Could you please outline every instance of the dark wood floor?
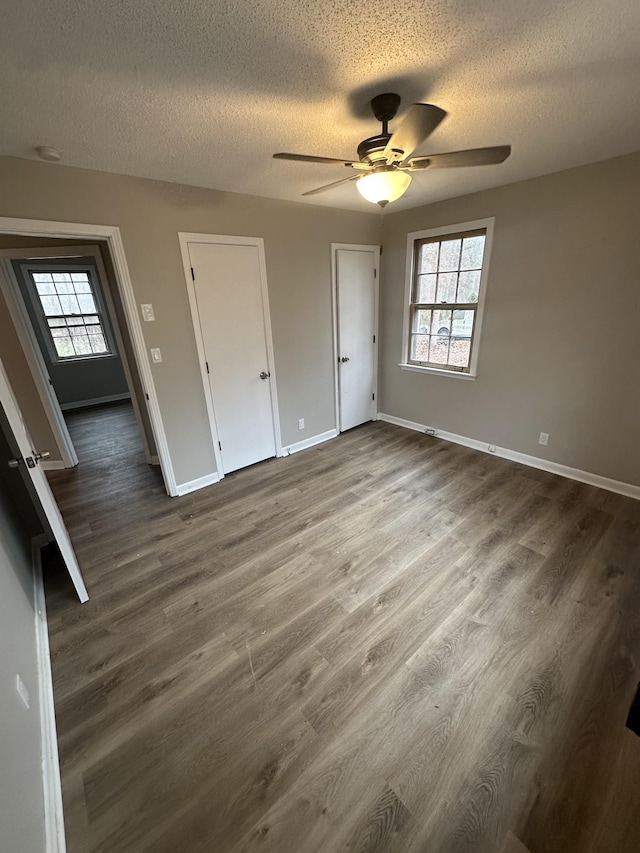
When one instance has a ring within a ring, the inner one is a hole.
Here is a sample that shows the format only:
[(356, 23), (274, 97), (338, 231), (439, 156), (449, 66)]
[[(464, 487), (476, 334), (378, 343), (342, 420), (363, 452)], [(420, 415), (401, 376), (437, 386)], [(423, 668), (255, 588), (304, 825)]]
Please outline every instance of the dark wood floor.
[(158, 472), (145, 466), (129, 407), (72, 415), (69, 425), (81, 460), (79, 468), (50, 477), (85, 573), (91, 601), (78, 606), (63, 575), (52, 570), (46, 584), (69, 853), (112, 852), (362, 851), (628, 853), (640, 850), (640, 740), (624, 724), (640, 675), (640, 503), (386, 424), (374, 422), (309, 451), (237, 472), (216, 485), (183, 498), (166, 498)]

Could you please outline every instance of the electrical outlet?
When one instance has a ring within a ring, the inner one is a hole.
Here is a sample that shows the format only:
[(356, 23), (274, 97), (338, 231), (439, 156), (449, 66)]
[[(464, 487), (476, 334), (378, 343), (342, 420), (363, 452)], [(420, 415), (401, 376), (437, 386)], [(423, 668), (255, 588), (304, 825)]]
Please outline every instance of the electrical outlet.
[(495, 453), (496, 451), (496, 446), (494, 445), (489, 444), (488, 447), (488, 451), (491, 453)]
[(436, 436), (437, 434), (435, 429), (434, 428), (426, 427), (424, 432), (428, 435), (432, 436)]
[(153, 308), (152, 304), (141, 304), (141, 311), (143, 319), (146, 322), (154, 321), (155, 319)]
[(151, 351), (151, 358), (154, 363), (162, 363), (162, 357), (161, 352), (159, 348), (151, 348), (150, 353)]
[(539, 444), (545, 446), (547, 446), (549, 438), (549, 434), (547, 433), (541, 432), (539, 438)]
[(298, 428), (299, 430), (303, 430), (305, 427), (305, 422), (304, 418), (300, 418), (298, 421)]
[(30, 707), (30, 699), (29, 692), (24, 682), (18, 673), (16, 676), (16, 691), (23, 703), (27, 709)]

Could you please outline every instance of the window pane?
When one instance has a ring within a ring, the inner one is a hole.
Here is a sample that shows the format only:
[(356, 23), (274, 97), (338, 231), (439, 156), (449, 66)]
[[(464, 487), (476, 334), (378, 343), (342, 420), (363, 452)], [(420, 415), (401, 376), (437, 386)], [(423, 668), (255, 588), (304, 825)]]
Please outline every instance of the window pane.
[(421, 246), (419, 255), (418, 274), (434, 273), (437, 271), (439, 242), (425, 243)]
[(457, 238), (456, 240), (450, 240), (442, 241), (440, 245), (440, 253), (438, 271), (453, 271), (459, 269), (459, 263), (462, 240)]
[(91, 289), (89, 281), (88, 274), (84, 272), (80, 273), (76, 273), (72, 272), (71, 276), (76, 292), (91, 292)]
[(482, 264), (485, 240), (485, 236), (481, 235), (467, 238), (464, 238), (460, 265), (460, 269), (464, 270), (477, 269), (481, 269)]
[(63, 315), (64, 314), (80, 314), (80, 309), (78, 303), (78, 298), (74, 295), (60, 295), (59, 297)]
[(435, 301), (439, 303), (442, 302), (454, 302), (456, 294), (457, 278), (458, 273), (452, 273), (438, 274), (437, 296)]
[(418, 290), (415, 301), (419, 303), (435, 303), (436, 283), (437, 277), (434, 273), (428, 275), (422, 275), (418, 276)]
[(414, 312), (414, 327), (413, 329), (414, 333), (427, 334), (430, 332), (432, 310), (419, 309)]
[(469, 338), (451, 339), (449, 358), (449, 364), (456, 367), (467, 368), (469, 364), (471, 345), (471, 339)]
[(412, 335), (411, 340), (411, 348), (410, 359), (416, 361), (428, 361), (429, 355), (429, 341), (430, 339), (428, 335)]
[(68, 330), (65, 328), (56, 327), (56, 328), (49, 329), (53, 338), (60, 337), (64, 337), (68, 339), (69, 335)]
[(448, 336), (451, 331), (451, 310), (433, 310), (432, 333), (433, 335)]
[(79, 336), (73, 338), (73, 345), (76, 355), (90, 355), (92, 351), (91, 350), (91, 346), (88, 337), (85, 335)]
[(56, 337), (54, 340), (56, 351), (60, 358), (65, 358), (75, 355), (73, 345), (68, 337)]
[(105, 353), (108, 351), (105, 340), (102, 334), (93, 334), (89, 335), (89, 339), (91, 347), (93, 353)]
[(66, 326), (66, 320), (63, 318), (51, 318), (46, 320), (50, 328), (58, 327), (62, 327)]
[(87, 294), (80, 294), (76, 297), (79, 304), (80, 311), (85, 312), (93, 312), (97, 311), (93, 296), (93, 295), (89, 293)]
[(37, 293), (41, 295), (46, 294), (55, 294), (55, 287), (52, 281), (48, 281), (36, 282)]
[(56, 296), (52, 296), (42, 295), (40, 298), (45, 315), (49, 316), (52, 315), (59, 315), (63, 313), (61, 309), (59, 298)]
[(458, 292), (456, 301), (463, 303), (474, 303), (478, 301), (478, 297), (480, 285), (481, 270), (475, 271), (466, 271), (459, 274)]
[(33, 272), (31, 274), (34, 282), (39, 283), (47, 283), (45, 282), (52, 283), (52, 278), (50, 273), (43, 273)]
[(81, 319), (85, 322), (84, 323), (88, 325), (93, 324), (98, 324), (99, 320), (97, 315), (86, 315)]
[(474, 311), (472, 310), (453, 310), (451, 335), (455, 337), (470, 337), (473, 331)]
[(54, 282), (59, 283), (71, 283), (71, 275), (66, 272), (54, 272), (52, 274)]
[(445, 335), (433, 335), (431, 338), (429, 356), (429, 361), (438, 364), (446, 365), (448, 363), (449, 347), (449, 337)]

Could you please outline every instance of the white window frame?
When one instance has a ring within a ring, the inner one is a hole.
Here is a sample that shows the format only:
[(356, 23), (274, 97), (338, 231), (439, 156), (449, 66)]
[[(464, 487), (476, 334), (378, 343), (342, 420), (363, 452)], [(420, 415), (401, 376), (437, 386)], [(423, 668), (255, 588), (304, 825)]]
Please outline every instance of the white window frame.
[[(407, 233), (405, 293), (403, 308), (403, 327), (401, 360), (399, 365), (402, 369), (439, 376), (453, 377), (466, 380), (475, 380), (477, 376), (477, 367), (492, 246), (495, 219), (493, 217)], [(411, 304), (415, 259), (416, 255), (415, 246), (416, 242), (425, 239), (443, 238), (450, 234), (456, 234), (469, 231), (476, 231), (481, 229), (486, 231), (485, 244), (478, 301), (472, 341), (470, 362), (468, 372), (453, 368), (413, 364), (408, 361), (409, 351)]]
[[(18, 261), (31, 303), (52, 364), (66, 364), (92, 360), (116, 358), (118, 354), (102, 293), (101, 284), (95, 264), (70, 259), (65, 263), (60, 263), (55, 259), (54, 264), (39, 260)], [(96, 312), (84, 312), (98, 317), (108, 349), (108, 352), (63, 356), (58, 354), (36, 286), (31, 274), (35, 272), (87, 272), (92, 294), (96, 308)]]

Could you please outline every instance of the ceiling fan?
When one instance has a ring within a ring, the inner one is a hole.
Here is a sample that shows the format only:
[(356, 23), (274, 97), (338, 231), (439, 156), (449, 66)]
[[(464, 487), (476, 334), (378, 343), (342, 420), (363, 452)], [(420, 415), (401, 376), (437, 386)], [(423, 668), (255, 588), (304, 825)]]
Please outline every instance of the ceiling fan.
[(409, 172), (422, 171), (431, 168), (446, 168), (489, 165), (502, 163), (510, 154), (511, 148), (507, 145), (415, 157), (410, 157), (414, 150), (430, 136), (448, 113), (434, 105), (418, 103), (412, 105), (398, 128), (391, 134), (388, 129), (388, 122), (394, 118), (401, 102), (400, 96), (393, 93), (386, 93), (373, 97), (371, 107), (376, 119), (382, 123), (382, 132), (362, 141), (357, 147), (358, 161), (289, 153), (275, 153), (273, 158), (315, 163), (340, 164), (356, 171), (357, 173), (304, 193), (304, 196), (315, 195), (347, 182), (356, 181), (357, 189), (365, 199), (382, 207), (402, 196), (412, 181)]

